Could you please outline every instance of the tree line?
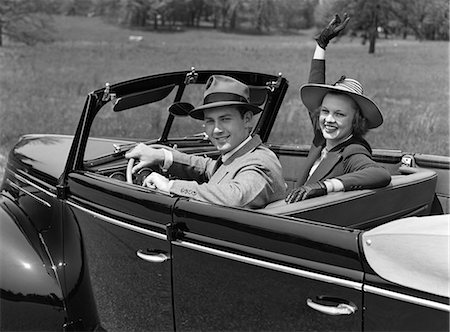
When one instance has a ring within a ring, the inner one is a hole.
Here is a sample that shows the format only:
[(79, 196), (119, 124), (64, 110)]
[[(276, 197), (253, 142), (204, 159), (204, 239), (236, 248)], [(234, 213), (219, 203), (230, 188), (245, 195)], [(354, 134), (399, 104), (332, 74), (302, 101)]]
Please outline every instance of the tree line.
[(29, 44), (51, 39), (51, 26), (45, 18), (48, 14), (100, 16), (111, 23), (130, 28), (150, 30), (173, 30), (201, 28), (207, 28), (233, 32), (239, 31), (250, 33), (284, 33), (324, 26), (334, 14), (346, 12), (352, 17), (346, 32), (362, 38), (362, 43), (369, 42), (369, 53), (375, 52), (375, 42), (377, 38), (405, 38), (412, 36), (419, 40), (449, 40), (449, 0), (443, 0), (32, 0), (0, 0), (0, 47), (2, 43), (2, 36)]

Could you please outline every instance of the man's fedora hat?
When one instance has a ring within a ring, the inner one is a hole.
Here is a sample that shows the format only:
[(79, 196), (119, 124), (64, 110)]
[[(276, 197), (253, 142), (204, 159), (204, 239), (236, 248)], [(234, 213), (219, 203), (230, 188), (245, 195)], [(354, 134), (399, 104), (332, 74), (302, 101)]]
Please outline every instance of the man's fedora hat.
[(363, 95), (363, 87), (358, 81), (342, 76), (337, 82), (332, 85), (322, 84), (305, 84), (300, 89), (301, 98), (304, 105), (311, 111), (321, 106), (323, 100), (326, 94), (331, 92), (344, 94), (349, 96), (356, 102), (360, 109), (363, 117), (367, 119), (368, 127), (371, 128), (375, 128), (379, 126), (383, 123), (383, 116), (377, 105), (367, 97)]
[(256, 114), (263, 110), (257, 106), (250, 103), (250, 91), (248, 86), (238, 80), (228, 76), (220, 75), (212, 75), (208, 80), (206, 84), (206, 88), (204, 95), (203, 104), (193, 109), (188, 114), (195, 119), (204, 120), (204, 110), (226, 106), (240, 106)]

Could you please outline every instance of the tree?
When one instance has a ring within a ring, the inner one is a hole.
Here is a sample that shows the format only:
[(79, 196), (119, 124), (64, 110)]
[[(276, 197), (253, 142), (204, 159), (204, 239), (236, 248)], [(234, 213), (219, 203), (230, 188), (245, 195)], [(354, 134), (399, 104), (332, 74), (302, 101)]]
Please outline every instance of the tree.
[(66, 1), (62, 1), (60, 10), (63, 14), (68, 15), (88, 15), (91, 11), (93, 7), (93, 3), (92, 0), (64, 0)]
[(406, 37), (407, 31), (412, 31), (417, 40), (429, 39), (434, 40), (434, 39), (449, 40), (449, 4), (448, 0), (433, 0), (429, 1), (413, 0), (397, 0), (391, 4), (390, 11), (395, 19), (397, 19), (402, 25), (405, 39)]
[(119, 14), (121, 5), (121, 0), (93, 0), (92, 11), (93, 11), (95, 15), (100, 16), (104, 18), (109, 18), (108, 21), (113, 21), (113, 22), (117, 21), (117, 18)]
[(126, 26), (133, 27), (145, 27), (146, 25), (149, 14), (148, 11), (149, 7), (149, 3), (145, 0), (125, 0), (121, 2), (120, 19), (120, 23)]
[(278, 19), (277, 7), (275, 4), (274, 0), (257, 0), (255, 4), (256, 4), (255, 10), (254, 12), (256, 16), (254, 17), (255, 21), (255, 27), (258, 32), (262, 32), (264, 30), (269, 31), (273, 24), (278, 24)]
[(65, 7), (70, 9), (71, 13), (80, 14), (85, 13), (89, 8), (89, 3), (92, 3), (92, 10), (97, 14), (124, 25), (144, 28), (152, 24), (155, 30), (169, 22), (170, 25), (181, 24), (191, 27), (199, 27), (203, 24), (212, 25), (212, 28), (233, 31), (244, 27), (253, 29), (261, 33), (277, 30), (307, 29), (317, 23), (317, 27), (323, 27), (336, 12), (342, 14), (346, 11), (352, 18), (346, 31), (363, 36), (363, 45), (369, 40), (369, 53), (374, 53), (379, 31), (383, 31), (385, 38), (402, 33), (405, 37), (413, 32), (417, 39), (449, 39), (449, 0), (52, 0), (65, 3)]
[(52, 22), (49, 14), (55, 11), (55, 3), (50, 0), (36, 0), (32, 1), (26, 0), (0, 0), (0, 46), (3, 46), (3, 37), (7, 36), (10, 40), (22, 42), (28, 45), (33, 45), (39, 42), (47, 42), (52, 40), (53, 31)]
[(348, 30), (353, 30), (353, 35), (358, 31), (362, 32), (363, 44), (369, 39), (369, 53), (375, 53), (376, 40), (378, 37), (378, 27), (387, 25), (387, 21), (391, 0), (336, 0), (327, 2), (327, 7), (322, 9), (321, 25), (323, 25), (333, 17), (334, 13), (342, 13), (347, 12), (351, 18), (349, 23)]
[(200, 20), (205, 9), (206, 4), (204, 0), (187, 0), (185, 4), (187, 8), (188, 18), (188, 25), (191, 26), (199, 27), (200, 25)]
[(335, 13), (342, 13), (347, 12), (352, 17), (347, 30), (352, 30), (354, 34), (361, 31), (363, 39), (363, 45), (369, 39), (369, 53), (374, 53), (379, 28), (385, 31), (385, 35), (402, 33), (405, 39), (409, 31), (412, 32), (418, 40), (429, 39), (434, 39), (449, 40), (449, 4), (448, 0), (394, 0), (328, 0), (326, 1), (320, 1), (315, 13), (319, 15), (320, 26), (324, 25)]
[(283, 29), (306, 29), (311, 28), (314, 24), (314, 12), (316, 7), (318, 3), (318, 0), (279, 0), (277, 3), (279, 16), (280, 16), (279, 20), (280, 24), (279, 27)]
[(153, 18), (153, 27), (155, 31), (159, 28), (159, 25), (163, 26), (165, 25), (166, 15), (167, 17), (170, 13), (170, 9), (172, 6), (172, 0), (147, 0), (147, 10), (149, 17)]

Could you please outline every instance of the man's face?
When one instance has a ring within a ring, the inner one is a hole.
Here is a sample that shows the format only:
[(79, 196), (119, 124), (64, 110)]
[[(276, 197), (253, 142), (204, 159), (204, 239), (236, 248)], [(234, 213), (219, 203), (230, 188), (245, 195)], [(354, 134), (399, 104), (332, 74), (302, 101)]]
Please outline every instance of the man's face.
[(220, 152), (222, 155), (232, 150), (245, 140), (249, 135), (249, 129), (251, 125), (251, 121), (253, 114), (250, 110), (243, 115), (235, 107), (229, 106), (227, 107), (223, 107), (207, 110), (204, 111), (204, 121), (205, 131), (212, 142)]

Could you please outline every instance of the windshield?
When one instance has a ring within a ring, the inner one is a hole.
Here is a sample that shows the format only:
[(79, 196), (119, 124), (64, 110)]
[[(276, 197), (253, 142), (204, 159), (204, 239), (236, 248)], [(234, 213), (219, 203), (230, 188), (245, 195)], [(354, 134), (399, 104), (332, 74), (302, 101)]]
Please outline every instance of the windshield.
[[(161, 138), (168, 119), (170, 115), (168, 109), (173, 103), (176, 98), (178, 88), (174, 88), (170, 93), (161, 100), (134, 107), (131, 107), (121, 111), (114, 111), (114, 105), (113, 101), (106, 103), (98, 112), (92, 124), (84, 157), (84, 161), (88, 161), (118, 152), (117, 145), (120, 151), (126, 150), (134, 145), (138, 142), (144, 142), (155, 143)], [(187, 139), (197, 140), (199, 143), (210, 142), (204, 132), (203, 121), (197, 120), (187, 116), (181, 116), (177, 115), (174, 119), (169, 131), (167, 139), (169, 142), (174, 140)], [(185, 87), (183, 95), (180, 101), (189, 103), (195, 106), (201, 105), (203, 97), (204, 84), (190, 84)], [(260, 113), (253, 118), (253, 127), (254, 129), (260, 117)]]
[[(95, 114), (89, 129), (88, 139), (83, 159), (88, 165), (101, 163), (104, 158), (114, 158), (141, 142), (166, 144), (170, 146), (203, 147), (210, 151), (213, 147), (204, 131), (203, 121), (191, 118), (188, 114), (192, 108), (202, 105), (205, 85), (210, 76), (217, 73), (212, 71), (201, 71), (197, 72), (193, 69), (190, 73), (177, 72), (155, 75), (112, 85), (107, 84), (105, 89), (95, 91), (95, 100), (109, 100), (99, 110), (95, 109), (95, 104), (91, 105), (87, 114), (88, 118)], [(276, 77), (264, 74), (245, 72), (220, 72), (221, 75), (227, 74), (244, 82), (249, 82), (249, 98), (251, 103), (269, 112), (276, 112), (287, 88), (287, 81), (280, 76)], [(262, 117), (263, 111), (252, 118), (251, 133), (257, 132), (266, 135), (269, 130), (260, 121), (273, 121), (270, 116)]]

